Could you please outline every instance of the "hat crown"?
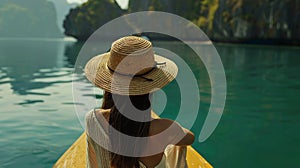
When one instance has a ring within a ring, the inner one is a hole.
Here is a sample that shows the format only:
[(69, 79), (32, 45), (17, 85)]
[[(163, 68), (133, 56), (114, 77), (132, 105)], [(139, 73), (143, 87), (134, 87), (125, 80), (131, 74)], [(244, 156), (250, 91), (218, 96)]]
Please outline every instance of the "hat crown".
[(154, 55), (151, 42), (148, 41), (142, 38), (133, 36), (127, 36), (129, 37), (124, 37), (114, 42), (112, 45), (110, 53), (110, 57), (107, 63), (108, 68), (114, 71), (115, 72), (126, 75), (138, 75), (146, 73), (152, 69), (155, 65)]

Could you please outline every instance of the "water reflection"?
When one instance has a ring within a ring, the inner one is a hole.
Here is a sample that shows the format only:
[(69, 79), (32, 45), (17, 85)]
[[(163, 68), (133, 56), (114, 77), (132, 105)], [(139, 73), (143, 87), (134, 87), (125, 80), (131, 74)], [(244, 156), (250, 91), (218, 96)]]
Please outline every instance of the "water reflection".
[[(299, 68), (300, 57), (298, 57), (299, 48), (287, 47), (277, 47), (267, 46), (263, 47), (257, 46), (242, 46), (238, 47), (234, 45), (216, 45), (219, 53), (221, 55), (222, 61), (225, 67), (228, 79), (229, 84), (236, 84), (242, 82), (247, 86), (251, 85), (258, 88), (263, 89), (270, 89), (266, 86), (279, 86), (280, 84), (287, 85), (294, 85), (297, 79), (299, 80), (299, 75), (296, 73)], [(239, 82), (236, 80), (241, 80)]]
[[(65, 61), (64, 54), (65, 46), (70, 44), (62, 40), (31, 40), (25, 39), (23, 40), (19, 39), (17, 40), (8, 39), (4, 40), (0, 40), (0, 69), (2, 73), (0, 78), (0, 82), (10, 83), (12, 90), (16, 93), (22, 95), (34, 94), (41, 95), (51, 95), (48, 93), (43, 93), (31, 91), (37, 89), (45, 88), (54, 84), (59, 83), (70, 82), (70, 80), (64, 81), (65, 80), (60, 81), (52, 80), (44, 81), (46, 80), (39, 80), (48, 78), (49, 79), (69, 75), (68, 73), (61, 73), (60, 68), (64, 67), (66, 63)], [(7, 79), (4, 82), (3, 79)]]
[(64, 54), (65, 54), (66, 58), (66, 60), (71, 67), (75, 67), (74, 66), (76, 62), (77, 57), (80, 51), (80, 50), (84, 43), (82, 42), (76, 42), (70, 45), (66, 46)]

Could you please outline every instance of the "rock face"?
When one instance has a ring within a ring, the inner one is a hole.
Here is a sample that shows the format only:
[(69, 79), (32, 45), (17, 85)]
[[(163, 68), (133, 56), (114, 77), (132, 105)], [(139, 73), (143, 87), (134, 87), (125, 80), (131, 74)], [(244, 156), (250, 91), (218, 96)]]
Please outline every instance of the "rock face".
[(128, 11), (122, 11), (116, 4), (108, 0), (91, 0), (81, 6), (71, 11), (65, 21), (66, 34), (84, 40), (97, 28), (106, 22), (121, 15), (125, 12), (132, 12), (152, 10), (168, 12), (179, 15), (191, 21), (198, 26), (214, 41), (233, 42), (258, 43), (271, 44), (300, 44), (300, 11), (300, 0), (211, 0), (142, 0), (130, 0)]
[(183, 17), (187, 19), (192, 20), (196, 18), (200, 15), (200, 11), (201, 1), (189, 0), (144, 0), (142, 1), (138, 0), (130, 0), (129, 3), (129, 12), (146, 11), (150, 10), (155, 11), (162, 11), (172, 13)]
[(89, 0), (89, 1), (85, 3), (80, 6), (70, 10), (69, 14), (67, 15), (63, 25), (65, 29), (65, 33), (66, 35), (74, 37), (80, 40), (86, 40), (94, 31), (107, 22), (122, 15), (123, 13), (122, 9), (114, 2), (112, 2), (108, 0)]
[(0, 0), (0, 37), (63, 37), (62, 33), (59, 29), (56, 23), (56, 12), (53, 3), (49, 2), (45, 0)]
[(300, 9), (300, 0), (284, 0), (286, 1), (278, 0), (234, 0), (230, 1), (220, 0), (218, 9), (217, 10), (213, 22), (213, 28), (211, 38), (222, 41), (229, 41), (238, 42), (243, 41), (253, 43), (273, 43), (277, 44), (294, 43), (299, 43), (300, 37), (300, 13), (298, 12)]

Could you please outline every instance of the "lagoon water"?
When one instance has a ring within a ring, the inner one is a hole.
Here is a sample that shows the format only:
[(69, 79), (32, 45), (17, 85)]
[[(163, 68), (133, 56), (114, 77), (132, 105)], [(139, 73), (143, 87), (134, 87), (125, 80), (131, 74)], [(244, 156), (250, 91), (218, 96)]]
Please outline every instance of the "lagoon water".
[[(214, 133), (204, 142), (200, 143), (196, 140), (192, 146), (215, 167), (230, 168), (249, 167), (296, 167), (299, 159), (300, 143), (299, 125), (300, 117), (299, 99), (300, 91), (300, 47), (270, 46), (257, 46), (217, 44), (215, 46), (221, 57), (225, 70), (227, 82), (227, 99), (223, 115)], [(57, 39), (0, 39), (0, 125), (1, 129), (0, 150), (0, 167), (10, 168), (21, 167), (25, 168), (38, 167), (51, 167), (60, 156), (77, 138), (84, 131), (75, 112), (74, 105), (84, 106), (86, 102), (73, 102), (72, 79), (80, 81), (88, 86), (82, 90), (89, 93), (92, 89), (84, 78), (78, 77), (72, 78), (73, 69), (78, 52), (83, 44)], [(189, 64), (195, 75), (199, 86), (201, 99), (198, 117), (191, 130), (198, 136), (208, 111), (211, 97), (210, 81), (202, 61), (194, 61), (193, 53), (187, 46), (177, 42), (154, 42), (154, 45), (167, 49), (183, 57), (185, 61)], [(172, 83), (163, 90), (176, 95), (168, 98), (166, 109), (160, 116), (176, 119), (178, 105), (180, 100), (176, 83)], [(194, 43), (197, 47), (204, 48), (208, 44)], [(84, 94), (87, 99), (94, 98), (93, 94)]]

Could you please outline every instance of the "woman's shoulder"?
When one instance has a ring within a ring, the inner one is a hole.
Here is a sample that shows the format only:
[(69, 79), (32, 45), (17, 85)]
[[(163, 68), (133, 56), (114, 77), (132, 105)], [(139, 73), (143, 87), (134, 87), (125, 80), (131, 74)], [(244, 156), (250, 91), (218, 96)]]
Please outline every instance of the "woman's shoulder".
[(150, 135), (154, 135), (162, 132), (167, 129), (171, 126), (179, 127), (179, 124), (177, 122), (170, 119), (162, 118), (156, 118), (158, 119), (154, 119), (151, 121), (150, 134)]
[(194, 138), (195, 138), (193, 133), (180, 125), (180, 124), (175, 121), (168, 119), (155, 119), (151, 125), (150, 130), (150, 135), (153, 135), (158, 134), (164, 131), (166, 131), (164, 134), (164, 140), (168, 141), (171, 144), (173, 144), (181, 146), (186, 145), (190, 145), (194, 142)]
[(167, 126), (167, 127), (174, 123), (176, 121), (174, 121), (170, 119), (164, 118), (155, 118), (157, 119), (153, 119), (152, 122), (153, 124), (163, 126)]

